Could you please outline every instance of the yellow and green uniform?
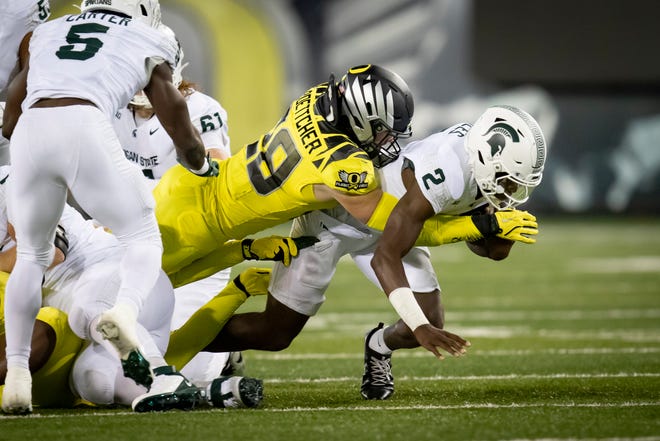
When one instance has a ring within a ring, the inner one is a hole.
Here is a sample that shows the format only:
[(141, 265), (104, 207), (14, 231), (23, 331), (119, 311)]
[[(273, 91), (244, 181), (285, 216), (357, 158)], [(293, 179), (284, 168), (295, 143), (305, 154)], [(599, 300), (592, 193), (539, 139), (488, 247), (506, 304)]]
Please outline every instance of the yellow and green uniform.
[[(360, 195), (370, 192), (379, 186), (371, 159), (351, 139), (326, 120), (328, 110), (323, 103), (327, 100), (328, 83), (324, 83), (309, 90), (292, 104), (274, 128), (255, 142), (244, 147), (231, 157), (219, 163), (220, 172), (218, 178), (200, 178), (178, 165), (166, 172), (154, 190), (156, 201), (156, 213), (164, 245), (163, 268), (171, 276), (222, 246), (230, 239), (240, 239), (249, 234), (280, 224), (311, 210), (326, 208), (336, 205), (336, 201), (318, 201), (314, 194), (314, 185), (323, 185), (345, 194)], [(228, 267), (237, 262), (228, 262)]]
[[(55, 308), (49, 307), (41, 307), (36, 319), (45, 323), (52, 328), (56, 336), (56, 341), (53, 351), (45, 365), (32, 374), (33, 392), (32, 401), (35, 406), (46, 407), (71, 407), (74, 403), (74, 397), (69, 388), (69, 375), (75, 359), (82, 347), (83, 340), (73, 333), (68, 324), (68, 319), (65, 313)], [(4, 333), (4, 295), (6, 283), (9, 274), (0, 271), (0, 333)], [(4, 384), (0, 388), (0, 399), (4, 390)]]

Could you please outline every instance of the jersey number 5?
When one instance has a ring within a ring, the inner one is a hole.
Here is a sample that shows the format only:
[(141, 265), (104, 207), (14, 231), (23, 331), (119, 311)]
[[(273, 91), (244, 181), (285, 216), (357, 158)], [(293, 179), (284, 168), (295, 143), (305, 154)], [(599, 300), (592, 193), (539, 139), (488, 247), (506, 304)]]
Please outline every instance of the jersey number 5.
[[(100, 39), (94, 37), (82, 38), (80, 34), (101, 33), (107, 33), (109, 27), (95, 23), (85, 23), (85, 24), (72, 25), (65, 39), (69, 45), (62, 45), (56, 53), (56, 56), (61, 59), (80, 60), (86, 60), (94, 56), (104, 44)], [(84, 45), (75, 50), (77, 45)]]

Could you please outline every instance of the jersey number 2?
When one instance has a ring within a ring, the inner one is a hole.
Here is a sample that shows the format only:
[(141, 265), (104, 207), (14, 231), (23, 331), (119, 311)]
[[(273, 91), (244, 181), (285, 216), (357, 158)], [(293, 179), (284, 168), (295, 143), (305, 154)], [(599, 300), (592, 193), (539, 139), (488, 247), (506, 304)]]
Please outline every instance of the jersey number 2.
[[(86, 60), (93, 57), (100, 49), (104, 43), (99, 39), (94, 37), (82, 38), (80, 34), (101, 33), (107, 33), (109, 27), (95, 23), (85, 23), (71, 26), (66, 38), (68, 45), (62, 45), (56, 53), (56, 56), (61, 59), (80, 60)], [(84, 46), (82, 47), (78, 46), (78, 50), (76, 50), (76, 44)]]

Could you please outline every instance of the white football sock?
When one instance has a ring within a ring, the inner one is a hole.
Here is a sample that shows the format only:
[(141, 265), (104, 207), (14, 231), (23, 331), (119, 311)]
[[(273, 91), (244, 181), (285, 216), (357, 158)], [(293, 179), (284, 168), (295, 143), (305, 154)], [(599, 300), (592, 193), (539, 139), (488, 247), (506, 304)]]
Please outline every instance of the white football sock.
[(379, 329), (372, 335), (368, 343), (369, 347), (373, 350), (379, 353), (384, 355), (391, 354), (392, 350), (385, 344), (384, 339), (384, 329)]
[(41, 286), (44, 270), (39, 264), (22, 259), (18, 259), (6, 286), (4, 310), (6, 341), (6, 355), (7, 365), (28, 368), (33, 329), (36, 317), (41, 306), (42, 299), (41, 294)]

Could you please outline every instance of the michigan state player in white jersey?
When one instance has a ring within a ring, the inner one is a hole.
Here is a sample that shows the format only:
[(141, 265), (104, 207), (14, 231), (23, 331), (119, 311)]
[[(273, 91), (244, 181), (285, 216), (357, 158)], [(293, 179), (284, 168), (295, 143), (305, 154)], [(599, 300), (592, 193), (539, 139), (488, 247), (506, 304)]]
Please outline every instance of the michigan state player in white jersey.
[[(46, 21), (50, 15), (50, 8), (48, 0), (14, 0), (0, 2), (0, 40), (2, 44), (0, 48), (0, 98), (4, 98), (4, 92), (13, 76), (22, 69), (28, 58), (28, 43), (32, 33), (36, 26)], [(0, 165), (9, 164), (9, 143), (4, 137), (0, 136)], [(0, 129), (2, 126), (2, 119), (5, 103), (0, 101)]]
[[(476, 207), (485, 207), (486, 213), (472, 215), (475, 224), (488, 224), (527, 201), (533, 191), (541, 182), (547, 149), (543, 133), (537, 122), (526, 112), (515, 107), (503, 105), (488, 108), (473, 125), (460, 124), (411, 145), (404, 155), (400, 175), (405, 191), (390, 215), (370, 263), (379, 283), (400, 318), (398, 322), (384, 330), (380, 326), (367, 333), (365, 344), (365, 369), (361, 391), (365, 399), (386, 399), (394, 392), (394, 385), (390, 364), (391, 350), (421, 346), (430, 351), (439, 359), (443, 358), (433, 338), (435, 328), (443, 325), (439, 299), (430, 305), (416, 293), (415, 282), (407, 272), (404, 258), (411, 250), (427, 221), (440, 213), (473, 212)], [(501, 235), (468, 242), (468, 247), (478, 255), (498, 260), (507, 257), (514, 240), (534, 244), (538, 226), (535, 217), (531, 216), (528, 220), (518, 225), (500, 223)], [(461, 352), (449, 352), (458, 356)]]
[[(170, 81), (176, 61), (178, 42), (156, 28), (160, 22), (160, 8), (157, 0), (84, 0), (81, 5), (81, 14), (65, 16), (40, 25), (31, 36), (29, 62), (17, 75), (8, 94), (2, 135), (11, 139), (10, 151), (13, 170), (8, 199), (10, 217), (16, 230), (18, 253), (17, 264), (8, 281), (5, 308), (8, 370), (2, 406), (5, 412), (22, 413), (31, 412), (31, 380), (28, 364), (32, 327), (41, 302), (40, 286), (44, 271), (52, 259), (55, 229), (69, 191), (84, 211), (112, 230), (125, 248), (120, 269), (121, 284), (115, 305), (104, 314), (98, 328), (114, 346), (122, 359), (134, 358), (144, 363), (136, 330), (136, 319), (160, 272), (162, 248), (158, 227), (154, 215), (154, 200), (140, 174), (125, 158), (110, 121), (117, 109), (125, 106), (138, 90), (144, 89), (165, 129), (175, 142), (179, 160), (195, 174), (214, 177), (216, 171), (207, 160), (202, 142), (190, 119), (184, 99)], [(137, 381), (149, 383), (150, 375)]]
[[(113, 124), (127, 159), (139, 168), (145, 177), (149, 186), (153, 188), (167, 170), (177, 164), (176, 151), (172, 140), (155, 116), (152, 106), (145, 94), (141, 91), (131, 101), (127, 107), (118, 111), (113, 119)], [(231, 154), (226, 111), (217, 100), (197, 90), (197, 85), (184, 78), (183, 71), (185, 67), (183, 50), (180, 48), (177, 65), (173, 72), (173, 83), (185, 98), (193, 125), (199, 132), (205, 148), (212, 158), (221, 160), (228, 158)], [(231, 269), (227, 268), (200, 280), (175, 288), (175, 307), (172, 325), (172, 330), (178, 328), (200, 307), (223, 290), (230, 280)], [(198, 354), (180, 370), (193, 383), (213, 380), (220, 372), (241, 374), (243, 366), (236, 361), (242, 360), (241, 354), (215, 353), (202, 352)], [(172, 32), (166, 25), (160, 27), (166, 32)]]
[(40, 24), (46, 21), (50, 15), (49, 0), (13, 0), (0, 3), (0, 40), (3, 44), (0, 48), (0, 93), (4, 92), (11, 78), (12, 74), (21, 69), (27, 58), (27, 43), (33, 30)]

